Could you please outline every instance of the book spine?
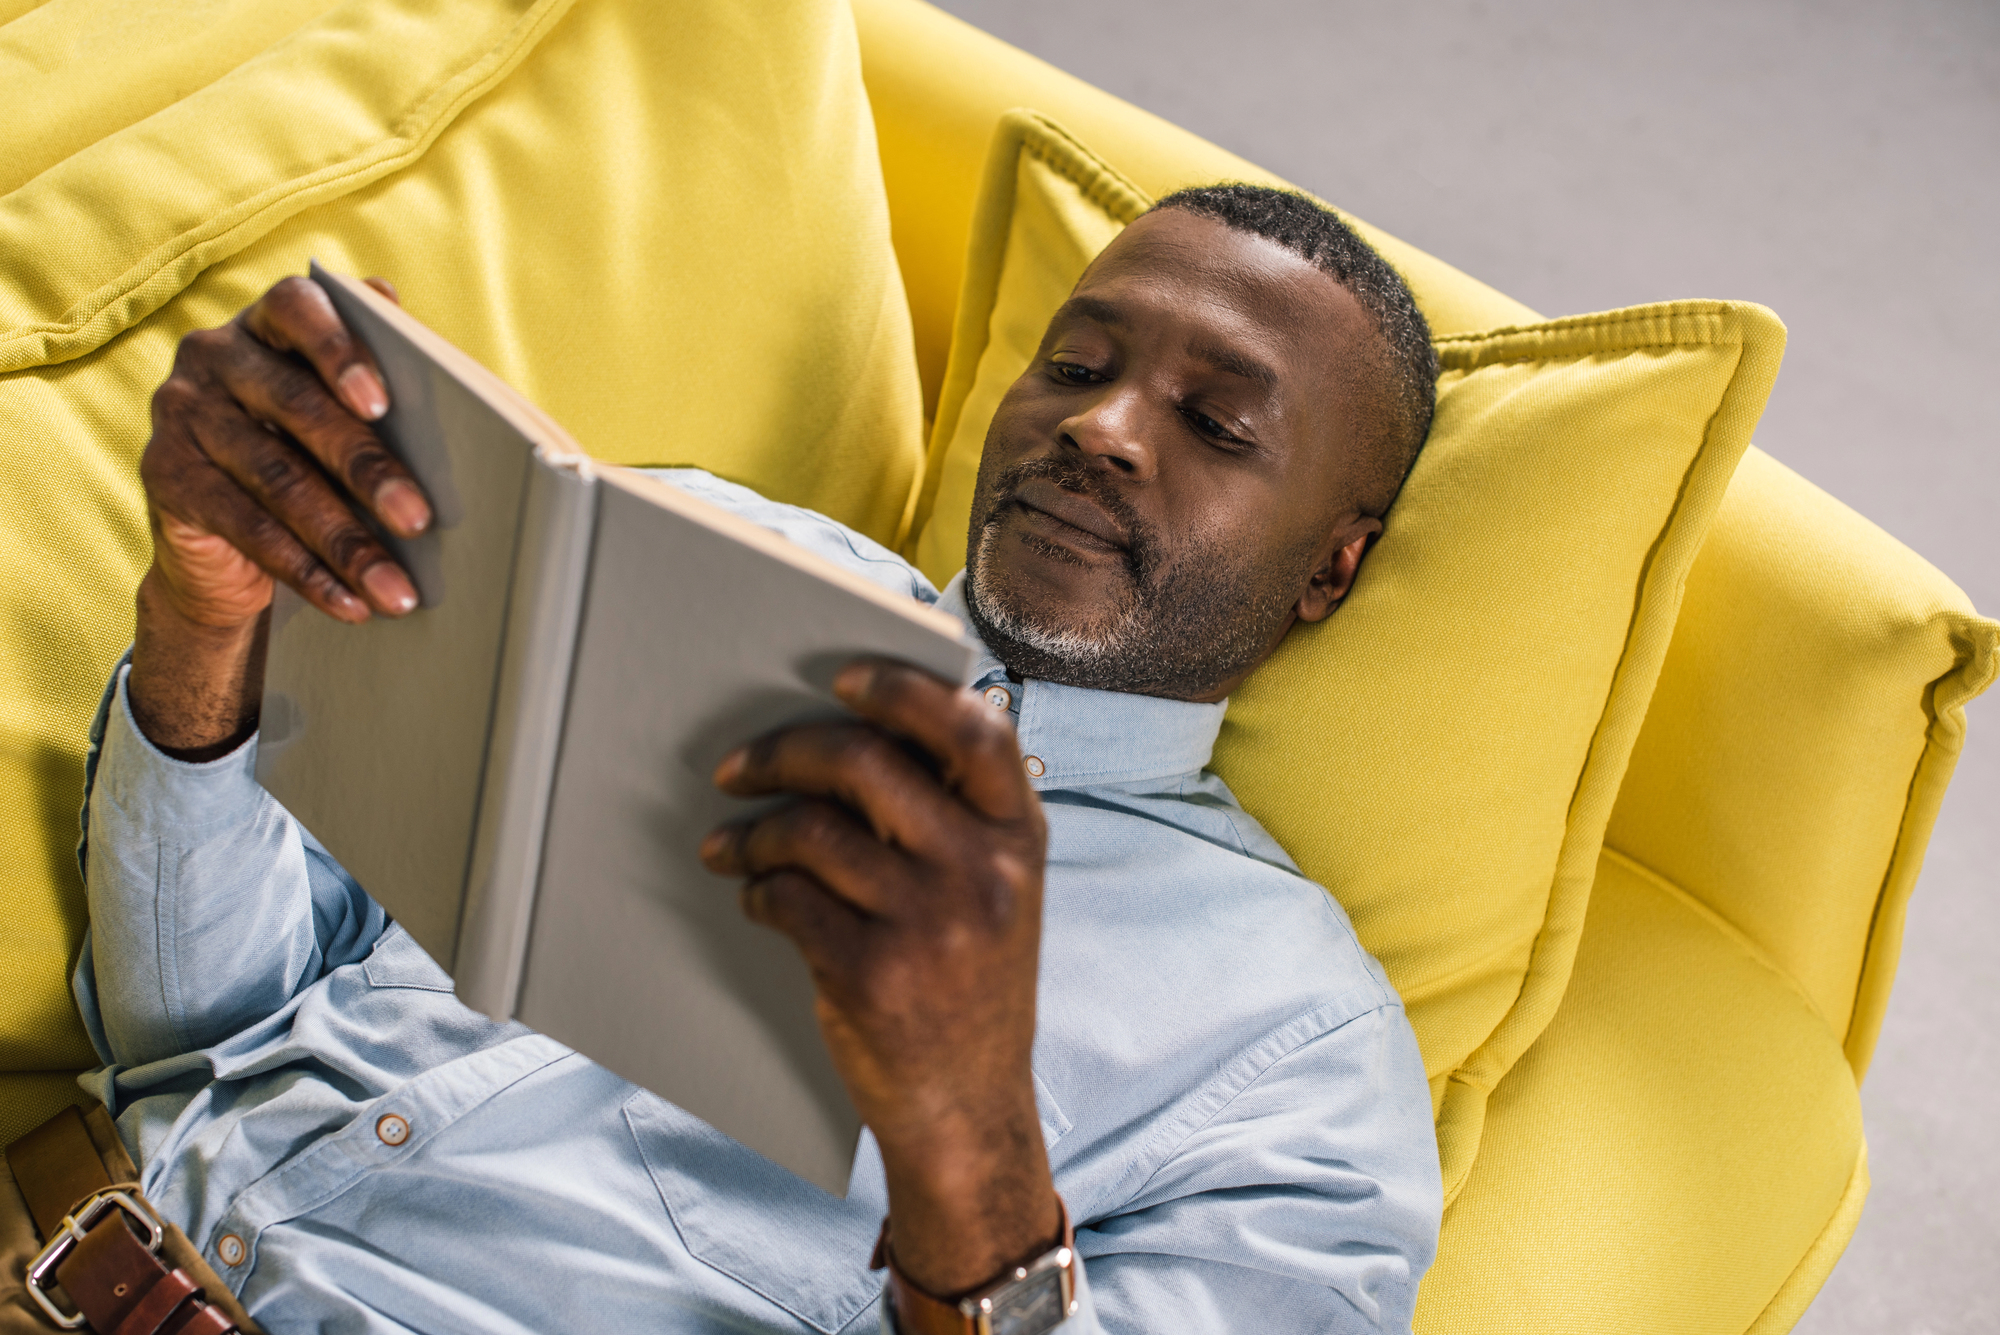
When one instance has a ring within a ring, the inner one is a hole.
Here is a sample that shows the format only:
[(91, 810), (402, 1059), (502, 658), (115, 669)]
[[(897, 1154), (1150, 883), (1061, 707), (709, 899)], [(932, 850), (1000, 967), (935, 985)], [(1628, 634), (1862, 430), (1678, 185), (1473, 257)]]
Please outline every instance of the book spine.
[(553, 779), (559, 752), (597, 512), (597, 486), (588, 459), (537, 450), (530, 469), (503, 643), (499, 681), (453, 975), (460, 1000), (500, 1021), (512, 1018), (516, 1008), (536, 896)]

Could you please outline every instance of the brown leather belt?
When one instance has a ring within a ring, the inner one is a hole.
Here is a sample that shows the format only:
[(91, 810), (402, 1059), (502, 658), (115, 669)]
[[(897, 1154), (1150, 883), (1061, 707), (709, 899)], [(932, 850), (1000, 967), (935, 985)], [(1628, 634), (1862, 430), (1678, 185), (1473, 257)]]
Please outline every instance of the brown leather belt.
[[(104, 1123), (96, 1138), (80, 1110), (72, 1106), (6, 1148), (6, 1165), (44, 1244), (23, 1275), (26, 1291), (50, 1324), (68, 1330), (90, 1329), (100, 1335), (224, 1335), (255, 1327), (208, 1300), (213, 1293), (231, 1309), (238, 1306), (177, 1228), (162, 1221), (140, 1193), (136, 1181), (114, 1181), (105, 1159), (114, 1158), (126, 1177), (136, 1176), (120, 1145), (108, 1150), (96, 1143), (111, 1126), (101, 1108), (92, 1113)], [(191, 1265), (210, 1284), (207, 1294), (187, 1270)], [(181, 1266), (161, 1260), (162, 1248), (176, 1254)]]

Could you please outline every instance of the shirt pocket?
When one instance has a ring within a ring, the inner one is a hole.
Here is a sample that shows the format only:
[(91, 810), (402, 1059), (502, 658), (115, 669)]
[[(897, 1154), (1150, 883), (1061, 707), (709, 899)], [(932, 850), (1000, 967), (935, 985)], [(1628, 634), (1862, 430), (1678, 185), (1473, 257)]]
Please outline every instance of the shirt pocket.
[(391, 923), (361, 967), (368, 983), (374, 988), (407, 989), (451, 993), (455, 991), (454, 980), (398, 925)]
[(1045, 1146), (1053, 1158), (1056, 1143), (1072, 1128), (1072, 1123), (1057, 1101), (1053, 1092), (1038, 1073), (1033, 1073), (1033, 1083), (1038, 1117), (1044, 1137)]
[(879, 1157), (866, 1134), (846, 1199), (836, 1197), (730, 1139), (677, 1106), (641, 1090), (624, 1103), (625, 1119), (675, 1228), (691, 1255), (827, 1335), (845, 1328), (879, 1296), (883, 1276), (866, 1268), (886, 1208)]

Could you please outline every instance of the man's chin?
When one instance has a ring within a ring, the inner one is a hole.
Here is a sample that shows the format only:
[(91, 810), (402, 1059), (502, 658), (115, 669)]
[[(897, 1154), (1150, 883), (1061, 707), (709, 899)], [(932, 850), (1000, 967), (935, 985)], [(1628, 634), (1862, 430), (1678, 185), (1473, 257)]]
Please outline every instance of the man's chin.
[(966, 599), (976, 628), (991, 649), (1018, 674), (1049, 680), (1065, 680), (1081, 669), (1084, 673), (1115, 644), (1118, 620), (1129, 620), (1131, 600), (1125, 599), (1125, 617), (1104, 616), (1104, 598), (1094, 572), (1040, 557), (1017, 541), (989, 530), (974, 554), (967, 578)]
[(1169, 572), (1161, 588), (1142, 589), (1138, 577), (1125, 568), (1065, 569), (1059, 580), (1046, 562), (1023, 560), (1026, 549), (1003, 523), (988, 523), (969, 552), (965, 594), (973, 626), (989, 649), (1018, 677), (1065, 685), (1190, 700), (1208, 699), (1266, 655), (1285, 622), (1285, 608), (1269, 597), (1262, 600), (1240, 591), (1223, 562), (1212, 559), (1196, 563), (1195, 571)]

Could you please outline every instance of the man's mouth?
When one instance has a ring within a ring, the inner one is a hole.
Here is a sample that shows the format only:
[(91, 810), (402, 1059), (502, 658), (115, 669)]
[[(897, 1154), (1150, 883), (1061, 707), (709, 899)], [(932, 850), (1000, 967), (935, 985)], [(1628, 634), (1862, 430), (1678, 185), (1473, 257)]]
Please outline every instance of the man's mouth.
[(1022, 510), (1027, 521), (1053, 540), (1085, 551), (1123, 553), (1130, 547), (1130, 535), (1109, 513), (1096, 503), (1043, 478), (1030, 478), (1015, 489), (1010, 499)]

